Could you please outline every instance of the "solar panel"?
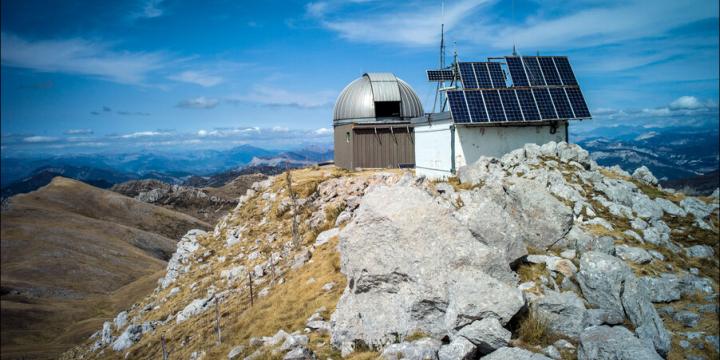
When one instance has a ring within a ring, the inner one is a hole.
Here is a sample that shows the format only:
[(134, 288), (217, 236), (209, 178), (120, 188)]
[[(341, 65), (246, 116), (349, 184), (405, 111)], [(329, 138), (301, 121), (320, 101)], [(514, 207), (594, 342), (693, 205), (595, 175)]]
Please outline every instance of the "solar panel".
[(563, 88), (550, 88), (549, 90), (559, 118), (566, 118), (570, 119), (575, 117), (574, 115), (566, 94)]
[(520, 103), (521, 109), (523, 113), (525, 121), (540, 120), (540, 116), (537, 108), (535, 100), (530, 90), (524, 89), (517, 89), (516, 91), (517, 97)]
[(590, 118), (591, 116), (583, 96), (579, 88), (573, 87), (568, 87), (564, 89), (568, 96), (569, 101), (574, 113), (574, 118)]
[(473, 67), (475, 71), (475, 74), (477, 81), (478, 88), (493, 88), (489, 72), (485, 63), (477, 63), (473, 63)]
[(512, 81), (514, 86), (530, 86), (520, 57), (506, 57), (506, 60)]
[(549, 93), (547, 88), (533, 88), (532, 91), (534, 96), (542, 118), (543, 120), (548, 119), (556, 119), (558, 118), (556, 113)]
[(442, 69), (444, 70), (427, 70), (427, 76), (429, 81), (450, 81), (454, 80), (454, 75), (452, 70), (446, 69)]
[(460, 76), (464, 87), (467, 88), (477, 88), (478, 86), (473, 69), (472, 63), (459, 63)]
[(572, 69), (567, 58), (565, 57), (554, 57), (553, 59), (559, 74), (560, 78), (562, 81), (563, 85), (578, 85)]
[(538, 62), (536, 57), (531, 57), (523, 56), (522, 60), (524, 64), (526, 73), (528, 77), (531, 86), (539, 86), (546, 85)]
[(453, 90), (451, 91), (447, 91), (447, 95), (448, 101), (450, 107), (451, 115), (455, 122), (463, 123), (470, 122), (467, 105), (465, 99), (463, 90)]
[(501, 67), (501, 64), (496, 62), (490, 62), (486, 64), (488, 68), (490, 74), (490, 78), (492, 81), (492, 87), (497, 88), (506, 88), (506, 82), (505, 75)]
[(549, 85), (562, 85), (552, 57), (539, 57), (538, 59), (545, 81)]
[(524, 121), (523, 117), (514, 89), (500, 89), (499, 92), (504, 109), (507, 121)]
[(471, 90), (464, 91), (467, 102), (470, 115), (472, 122), (488, 122), (487, 114), (486, 114), (484, 101), (480, 91), (478, 90), (473, 91)]
[(495, 122), (506, 121), (502, 104), (497, 90), (483, 90), (482, 92), (486, 107), (489, 116), (489, 120)]

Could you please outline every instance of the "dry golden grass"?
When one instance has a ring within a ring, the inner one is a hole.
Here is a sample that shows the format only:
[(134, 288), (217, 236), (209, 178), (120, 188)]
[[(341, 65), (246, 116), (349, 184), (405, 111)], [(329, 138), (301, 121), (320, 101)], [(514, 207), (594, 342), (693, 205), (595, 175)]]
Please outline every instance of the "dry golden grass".
[[(339, 254), (336, 249), (338, 240), (336, 236), (315, 250), (310, 261), (298, 269), (290, 269), (289, 264), (298, 249), (294, 249), (276, 267), (263, 277), (254, 281), (255, 303), (250, 307), (249, 299), (248, 278), (243, 278), (230, 287), (231, 295), (221, 302), (219, 308), (222, 333), (222, 344), (216, 344), (215, 307), (211, 306), (208, 310), (180, 324), (173, 321), (156, 329), (154, 333), (145, 335), (141, 341), (129, 349), (129, 358), (161, 358), (161, 336), (165, 337), (172, 358), (189, 358), (192, 352), (206, 352), (206, 358), (223, 358), (233, 346), (242, 345), (246, 347), (242, 356), (246, 356), (257, 350), (248, 346), (250, 337), (271, 336), (280, 330), (290, 332), (303, 331), (307, 318), (324, 306), (323, 317), (328, 320), (346, 284), (345, 276), (340, 271)], [(205, 261), (192, 264), (191, 271), (178, 279), (178, 283), (146, 298), (141, 304), (159, 304), (161, 308), (146, 314), (139, 314), (137, 310), (130, 313), (130, 317), (140, 315), (140, 321), (162, 320), (182, 309), (193, 300), (204, 296), (210, 287), (215, 286), (222, 291), (226, 284), (219, 276), (221, 271), (236, 266), (244, 266), (247, 270), (264, 261), (262, 256), (250, 262), (246, 255), (257, 250), (268, 258), (272, 252), (281, 252), (283, 245), (290, 240), (290, 213), (280, 214), (275, 212), (280, 202), (288, 196), (284, 176), (278, 176), (268, 191), (277, 194), (274, 199), (264, 200), (262, 194), (256, 194), (235, 212), (230, 226), (245, 226), (240, 243), (227, 248), (223, 240), (225, 233), (218, 238), (207, 236), (197, 240), (203, 246), (194, 256), (209, 252)], [(292, 173), (293, 190), (297, 192), (299, 198), (311, 196), (321, 182), (347, 173), (340, 170), (321, 168), (313, 171), (308, 169), (296, 170)], [(311, 333), (309, 347), (321, 358), (340, 358), (340, 353), (329, 344), (329, 335)], [(308, 246), (315, 240), (315, 232), (305, 225), (315, 208), (306, 206), (298, 210), (301, 239), (299, 247)], [(329, 228), (343, 209), (340, 205), (325, 207), (326, 222), (320, 228)], [(374, 359), (378, 357), (377, 352), (359, 350), (349, 359)], [(100, 358), (115, 358), (125, 355), (106, 350)], [(163, 300), (173, 286), (179, 286), (180, 292), (167, 300)], [(273, 354), (270, 350), (261, 357), (271, 359), (282, 358), (282, 354)], [(322, 286), (333, 281), (336, 287), (329, 291), (322, 290)], [(270, 289), (268, 295), (257, 299), (257, 293), (266, 288)], [(268, 234), (275, 234), (276, 239), (273, 243), (265, 240)], [(225, 262), (219, 262), (218, 257), (225, 257)], [(192, 290), (190, 284), (194, 284), (196, 289)]]
[(455, 191), (466, 190), (471, 190), (476, 188), (480, 188), (484, 185), (481, 183), (475, 184), (465, 183), (461, 183), (459, 179), (455, 176), (451, 177), (449, 177), (446, 182), (452, 186)]

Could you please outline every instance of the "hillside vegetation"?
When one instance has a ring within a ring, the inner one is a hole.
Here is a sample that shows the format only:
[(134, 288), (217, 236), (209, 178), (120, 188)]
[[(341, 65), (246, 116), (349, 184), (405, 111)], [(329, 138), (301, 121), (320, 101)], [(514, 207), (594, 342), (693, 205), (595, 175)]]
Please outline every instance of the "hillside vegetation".
[(2, 358), (51, 358), (85, 338), (109, 316), (151, 291), (176, 248), (176, 241), (189, 229), (211, 227), (206, 223), (186, 215), (145, 203), (73, 180), (57, 177), (49, 184), (34, 192), (13, 197), (4, 205), (1, 216), (2, 274)]

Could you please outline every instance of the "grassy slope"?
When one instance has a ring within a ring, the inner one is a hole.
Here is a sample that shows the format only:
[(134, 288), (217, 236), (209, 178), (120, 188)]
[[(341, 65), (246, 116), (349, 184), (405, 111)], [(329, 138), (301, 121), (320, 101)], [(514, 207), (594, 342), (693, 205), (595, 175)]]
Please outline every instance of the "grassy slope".
[[(256, 298), (254, 306), (250, 307), (247, 275), (228, 287), (233, 295), (220, 303), (221, 325), (224, 341), (216, 345), (215, 318), (215, 307), (180, 324), (176, 324), (174, 320), (158, 328), (154, 333), (144, 336), (139, 343), (128, 349), (129, 357), (140, 359), (161, 358), (161, 336), (165, 337), (171, 358), (189, 358), (193, 352), (206, 352), (206, 358), (224, 358), (233, 346), (242, 345), (246, 347), (241, 358), (250, 354), (257, 349), (247, 347), (250, 337), (271, 336), (279, 330), (302, 332), (306, 319), (321, 307), (325, 307), (324, 317), (328, 320), (345, 286), (346, 278), (340, 271), (339, 254), (336, 249), (338, 238), (333, 238), (330, 242), (314, 250), (310, 261), (298, 269), (290, 269), (289, 265), (297, 249), (278, 264), (274, 282), (272, 274), (267, 274), (261, 279), (255, 281), (254, 289), (255, 295), (264, 288), (271, 289), (266, 297)], [(130, 311), (130, 318), (138, 314), (143, 321), (164, 319), (180, 310), (194, 299), (204, 296), (207, 288), (214, 286), (223, 291), (226, 285), (220, 278), (221, 271), (236, 266), (251, 268), (272, 252), (278, 252), (291, 238), (291, 216), (289, 211), (278, 211), (278, 204), (287, 196), (285, 179), (281, 174), (266, 192), (278, 194), (275, 200), (264, 200), (261, 193), (253, 197), (240, 208), (235, 210), (230, 220), (232, 226), (248, 225), (240, 243), (228, 248), (224, 245), (225, 231), (218, 237), (210, 236), (198, 239), (203, 247), (196, 254), (208, 251), (212, 254), (201, 263), (193, 265), (190, 273), (182, 276), (175, 285), (181, 290), (177, 295), (165, 300), (170, 288), (149, 296), (140, 303), (160, 304), (160, 309), (146, 314)], [(327, 179), (349, 175), (341, 170), (321, 168), (293, 170), (293, 188), (300, 198), (308, 197), (315, 192), (319, 183)], [(304, 207), (299, 210), (301, 242), (300, 247), (313, 245), (317, 232), (331, 227), (338, 213), (332, 209), (327, 210), (328, 219), (320, 229), (310, 230), (305, 223), (315, 209)], [(340, 358), (340, 353), (329, 346), (329, 335), (320, 335), (312, 333), (309, 346), (322, 358)], [(107, 350), (101, 354), (93, 354), (88, 358), (121, 359), (126, 355)], [(350, 359), (375, 359), (377, 353), (358, 351)], [(260, 259), (251, 261), (246, 256), (255, 250), (264, 254)], [(323, 291), (321, 286), (334, 281), (336, 286), (330, 291)], [(265, 353), (262, 358), (283, 358), (280, 354)], [(366, 176), (373, 172), (352, 173), (352, 177)], [(274, 242), (264, 241), (271, 233), (277, 237)], [(65, 354), (67, 359), (76, 356), (70, 352)], [(221, 257), (226, 257), (224, 262), (216, 261)], [(192, 283), (196, 286), (195, 290), (190, 290)]]
[(2, 212), (1, 244), (2, 274), (2, 358), (12, 358), (22, 356), (48, 358), (82, 341), (105, 320), (152, 290), (165, 265), (165, 259), (174, 252), (176, 239), (190, 228), (208, 228), (209, 225), (191, 217), (147, 204), (72, 180), (57, 177), (51, 184), (34, 192), (12, 198), (9, 207)]

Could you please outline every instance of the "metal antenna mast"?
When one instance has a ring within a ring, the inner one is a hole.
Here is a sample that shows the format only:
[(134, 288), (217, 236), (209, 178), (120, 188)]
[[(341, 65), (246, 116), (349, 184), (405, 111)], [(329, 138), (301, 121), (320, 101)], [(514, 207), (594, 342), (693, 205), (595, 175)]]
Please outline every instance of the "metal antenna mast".
[[(440, 50), (440, 54), (439, 59), (440, 69), (444, 69), (445, 65), (445, 54), (444, 31), (444, 0), (441, 3), (441, 33)], [(444, 88), (444, 81), (439, 81), (436, 88), (435, 100), (433, 106), (433, 114), (438, 104), (438, 103), (443, 104), (441, 107), (444, 107), (444, 100), (440, 89)]]

